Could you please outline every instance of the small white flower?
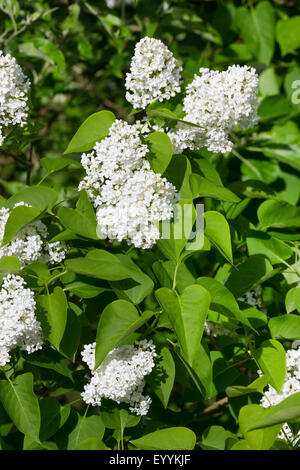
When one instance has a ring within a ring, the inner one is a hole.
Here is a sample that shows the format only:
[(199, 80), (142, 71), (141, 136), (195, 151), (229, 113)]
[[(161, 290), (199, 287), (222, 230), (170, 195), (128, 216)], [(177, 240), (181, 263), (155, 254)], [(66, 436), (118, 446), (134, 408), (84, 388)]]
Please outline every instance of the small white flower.
[[(147, 145), (142, 142), (141, 135), (142, 123), (130, 125), (123, 121), (117, 119), (112, 125), (107, 137), (95, 145), (91, 153), (82, 155), (81, 162), (87, 174), (79, 185), (79, 190), (86, 189), (88, 194), (96, 209), (96, 216), (99, 228), (103, 236), (120, 241), (126, 239), (128, 243), (140, 248), (150, 248), (160, 237), (158, 226), (159, 221), (172, 219), (174, 205), (179, 198), (175, 187), (159, 174), (155, 173), (151, 168), (146, 156), (149, 151)], [(148, 132), (146, 126), (143, 132)]]
[(104, 398), (110, 399), (118, 403), (126, 403), (130, 405), (130, 411), (138, 415), (143, 415), (147, 414), (151, 403), (151, 398), (142, 394), (145, 384), (144, 377), (150, 374), (155, 364), (154, 359), (156, 355), (154, 344), (150, 341), (142, 340), (144, 341), (136, 341), (134, 345), (125, 345), (110, 351), (99, 367), (94, 372), (96, 343), (85, 345), (82, 354), (83, 361), (86, 362), (92, 373), (91, 381), (84, 387), (84, 391), (81, 395), (86, 403), (101, 406), (102, 400)]
[(2, 145), (5, 139), (3, 132), (7, 128), (16, 125), (23, 127), (27, 121), (28, 113), (28, 93), (30, 86), (30, 82), (24, 75), (20, 66), (16, 63), (16, 59), (9, 54), (3, 56), (3, 52), (0, 49), (0, 146)]
[(7, 275), (4, 279), (0, 292), (0, 366), (3, 366), (10, 361), (10, 353), (16, 346), (21, 346), (21, 349), (31, 353), (42, 348), (43, 340), (41, 326), (35, 315), (35, 309), (36, 305), (33, 292), (29, 288), (25, 288), (25, 281), (21, 277), (13, 275)]
[(171, 52), (163, 42), (155, 38), (144, 37), (135, 45), (135, 52), (131, 62), (130, 71), (126, 76), (125, 86), (127, 90), (126, 97), (127, 101), (131, 103), (134, 108), (144, 108), (149, 104), (156, 100), (162, 101), (168, 100), (180, 91), (181, 72), (182, 68), (178, 65), (176, 60)]
[[(54, 264), (62, 261), (65, 257), (67, 247), (64, 242), (55, 242), (49, 243), (47, 242), (48, 230), (46, 225), (40, 220), (29, 223), (18, 232), (8, 243), (1, 247), (5, 231), (5, 227), (11, 211), (4, 207), (0, 209), (0, 259), (5, 256), (15, 256), (19, 258), (23, 266), (41, 259), (43, 259), (51, 264)], [(14, 205), (14, 208), (22, 205), (29, 206), (23, 202), (20, 202)]]
[(175, 154), (180, 153), (186, 149), (196, 150), (205, 147), (210, 151), (224, 153), (231, 150), (233, 146), (229, 134), (237, 124), (241, 127), (251, 127), (257, 122), (257, 97), (258, 75), (253, 67), (234, 65), (222, 72), (210, 70), (206, 68), (200, 68), (201, 76), (196, 75), (192, 83), (187, 86), (187, 91), (184, 100), (184, 120), (200, 126), (199, 128), (180, 123), (172, 130), (168, 134), (173, 144)]

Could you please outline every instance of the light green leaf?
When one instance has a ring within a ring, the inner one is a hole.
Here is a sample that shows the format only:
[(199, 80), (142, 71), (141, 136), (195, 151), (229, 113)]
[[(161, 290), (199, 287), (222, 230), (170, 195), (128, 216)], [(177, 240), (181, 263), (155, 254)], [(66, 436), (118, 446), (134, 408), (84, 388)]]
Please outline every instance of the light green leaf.
[(96, 343), (95, 364), (95, 369), (98, 368), (110, 350), (117, 346), (132, 333), (141, 327), (147, 320), (153, 316), (153, 312), (146, 312), (140, 317), (134, 305), (127, 301), (121, 299), (112, 302), (106, 306), (101, 315), (98, 326)]
[(292, 314), (288, 314), (275, 317), (271, 318), (268, 325), (271, 333), (272, 338), (284, 339), (293, 340), (300, 339), (300, 316)]
[(221, 253), (230, 263), (233, 263), (231, 243), (231, 239), (230, 230), (228, 223), (225, 218), (221, 213), (214, 211), (208, 211), (204, 213), (205, 227), (204, 231), (205, 235), (208, 239)]
[(162, 288), (156, 291), (155, 294), (162, 307), (166, 312), (179, 341), (184, 359), (192, 366), (195, 355), (203, 334), (204, 326), (211, 298), (209, 292), (201, 286), (195, 284), (185, 288), (181, 296), (178, 296), (173, 290), (166, 288)]
[(277, 425), (270, 427), (266, 429), (254, 430), (256, 431), (250, 430), (258, 423), (262, 421), (269, 413), (269, 409), (260, 406), (256, 404), (252, 404), (244, 406), (240, 409), (239, 416), (239, 421), (240, 429), (243, 434), (246, 441), (251, 450), (267, 450), (271, 448), (282, 426), (283, 425)]
[(279, 43), (281, 50), (283, 56), (290, 52), (291, 52), (300, 47), (300, 16), (293, 16), (292, 18), (288, 18), (278, 21), (276, 28), (276, 38)]
[(194, 433), (187, 428), (183, 427), (174, 427), (160, 430), (147, 434), (140, 438), (130, 441), (134, 446), (140, 449), (147, 450), (190, 450), (194, 449), (196, 441), (196, 437)]
[(78, 130), (71, 140), (64, 154), (68, 154), (78, 152), (83, 152), (91, 150), (94, 147), (95, 143), (100, 141), (100, 140), (108, 135), (109, 129), (115, 120), (115, 116), (112, 112), (104, 110), (104, 111), (97, 112), (88, 117), (83, 123)]
[(286, 354), (284, 349), (280, 342), (271, 338), (270, 340), (265, 340), (261, 345), (259, 349), (253, 351), (253, 355), (257, 363), (264, 375), (268, 377), (270, 383), (276, 390), (279, 394), (285, 379), (286, 371)]
[(147, 154), (147, 157), (154, 172), (158, 173), (163, 174), (168, 166), (173, 154), (173, 146), (169, 138), (165, 133), (157, 131), (152, 133), (147, 136), (145, 140), (149, 147), (151, 151), (151, 155)]
[(13, 382), (9, 379), (0, 381), (0, 399), (7, 413), (17, 428), (23, 433), (28, 435), (38, 442), (39, 442), (40, 421), (40, 410), (38, 400), (33, 390), (33, 375), (30, 373), (24, 373), (16, 377)]
[(40, 295), (38, 298), (38, 317), (41, 322), (44, 334), (51, 344), (53, 344), (58, 351), (62, 340), (67, 322), (67, 314), (68, 306), (66, 296), (61, 287), (56, 286), (51, 294)]
[(93, 415), (86, 417), (85, 415), (83, 416), (78, 415), (78, 421), (75, 427), (69, 435), (68, 440), (68, 445), (67, 449), (72, 450), (76, 449), (82, 442), (88, 440), (86, 439), (95, 438), (101, 440), (104, 434), (105, 428), (104, 424), (101, 418), (101, 416)]
[(157, 359), (155, 370), (156, 374), (157, 374), (156, 378), (157, 384), (154, 380), (154, 384), (153, 387), (156, 394), (161, 401), (165, 408), (167, 407), (170, 395), (174, 384), (175, 374), (175, 366), (173, 358), (171, 352), (165, 346), (161, 352)]
[(2, 246), (6, 245), (18, 232), (18, 231), (31, 222), (33, 222), (40, 214), (40, 210), (34, 207), (18, 206), (12, 210), (9, 215), (8, 219), (6, 223), (2, 242)]
[(270, 273), (272, 272), (272, 266), (268, 259), (261, 255), (255, 255), (249, 257), (243, 262), (236, 266), (232, 271), (225, 285), (236, 297), (242, 296), (263, 279)]

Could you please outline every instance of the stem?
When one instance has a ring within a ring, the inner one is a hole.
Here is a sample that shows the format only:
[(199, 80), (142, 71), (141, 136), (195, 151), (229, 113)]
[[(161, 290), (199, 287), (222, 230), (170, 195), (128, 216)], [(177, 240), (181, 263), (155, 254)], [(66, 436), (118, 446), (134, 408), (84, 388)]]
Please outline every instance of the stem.
[(173, 281), (172, 290), (176, 291), (175, 290), (176, 286), (176, 278), (179, 266), (180, 266), (181, 262), (181, 260), (178, 260), (176, 264), (174, 272)]

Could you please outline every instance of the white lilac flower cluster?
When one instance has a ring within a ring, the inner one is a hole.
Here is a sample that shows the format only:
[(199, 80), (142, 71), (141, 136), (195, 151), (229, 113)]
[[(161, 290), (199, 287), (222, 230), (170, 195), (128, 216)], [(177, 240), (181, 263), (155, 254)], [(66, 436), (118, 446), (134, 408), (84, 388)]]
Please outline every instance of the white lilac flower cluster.
[[(260, 402), (263, 407), (267, 408), (278, 404), (285, 399), (295, 393), (300, 392), (300, 348), (299, 346), (295, 349), (291, 349), (286, 352), (286, 378), (279, 394), (270, 384), (264, 393), (264, 395)], [(300, 441), (300, 430), (296, 436), (294, 436), (288, 424), (285, 423), (278, 436), (278, 438), (286, 440), (293, 445)], [(262, 376), (262, 372), (258, 371), (258, 375)]]
[[(17, 256), (21, 262), (22, 266), (43, 259), (51, 264), (60, 263), (65, 257), (67, 249), (65, 242), (47, 242), (48, 230), (46, 225), (40, 220), (31, 222), (21, 229), (18, 232), (8, 243), (3, 246), (1, 246), (5, 231), (5, 227), (8, 219), (11, 213), (10, 209), (3, 207), (0, 210), (0, 259), (5, 256)], [(21, 202), (14, 205), (13, 209), (21, 205), (24, 205), (28, 207), (28, 204)]]
[(6, 128), (17, 124), (22, 127), (26, 123), (28, 114), (28, 93), (30, 86), (30, 82), (24, 75), (20, 66), (16, 63), (16, 59), (9, 54), (3, 56), (3, 52), (0, 49), (0, 146), (2, 145), (5, 139), (3, 132)]
[(129, 409), (133, 413), (139, 415), (146, 415), (149, 409), (151, 402), (151, 398), (142, 394), (145, 383), (144, 377), (150, 374), (155, 364), (154, 359), (156, 355), (155, 347), (152, 341), (140, 340), (142, 341), (136, 341), (134, 345), (125, 345), (111, 350), (99, 367), (94, 372), (95, 360), (95, 351), (96, 343), (85, 345), (82, 355), (83, 361), (86, 362), (92, 373), (91, 381), (84, 387), (84, 391), (81, 395), (86, 403), (95, 406), (101, 406), (103, 398), (110, 399), (118, 403), (125, 403), (130, 405)]
[(224, 153), (231, 150), (233, 146), (228, 134), (238, 125), (244, 128), (253, 126), (257, 119), (257, 97), (258, 77), (254, 68), (246, 66), (232, 65), (225, 71), (220, 72), (200, 67), (201, 76), (196, 75), (192, 83), (187, 86), (187, 91), (183, 105), (185, 116), (181, 119), (199, 126), (199, 128), (182, 123), (178, 124), (175, 129), (168, 133), (174, 147), (174, 153), (180, 153), (187, 148), (195, 150), (205, 147), (210, 151)]
[(0, 292), (0, 366), (3, 366), (10, 362), (10, 353), (16, 346), (21, 346), (21, 349), (31, 353), (42, 348), (43, 341), (41, 326), (35, 315), (35, 308), (36, 304), (34, 298), (34, 294), (29, 288), (25, 288), (25, 281), (20, 276), (12, 275), (7, 275), (4, 279)]
[[(92, 152), (88, 154), (83, 154), (81, 161), (86, 173), (86, 175), (79, 185), (79, 190), (86, 189), (88, 194), (96, 209), (96, 217), (102, 236), (121, 241), (126, 239), (128, 243), (140, 248), (150, 248), (160, 236), (158, 225), (159, 221), (170, 220), (173, 215), (174, 204), (179, 198), (175, 187), (159, 174), (152, 170), (146, 156), (149, 150), (147, 145), (142, 140), (142, 123), (132, 125), (117, 119), (111, 126), (108, 136), (96, 144)], [(143, 132), (148, 132), (145, 126)]]
[(130, 71), (126, 76), (125, 86), (127, 90), (126, 97), (127, 101), (131, 103), (135, 109), (144, 108), (149, 104), (156, 100), (162, 101), (168, 100), (180, 91), (181, 73), (182, 68), (178, 65), (176, 60), (170, 50), (159, 39), (145, 37), (136, 44), (134, 55), (131, 62)]

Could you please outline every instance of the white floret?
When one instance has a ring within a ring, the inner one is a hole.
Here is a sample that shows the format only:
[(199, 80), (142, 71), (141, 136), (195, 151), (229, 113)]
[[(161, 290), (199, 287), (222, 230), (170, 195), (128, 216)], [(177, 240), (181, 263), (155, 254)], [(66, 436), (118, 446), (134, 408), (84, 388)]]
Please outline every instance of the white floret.
[(96, 342), (85, 346), (82, 355), (83, 361), (86, 362), (92, 373), (92, 377), (89, 383), (84, 387), (84, 391), (81, 395), (86, 403), (96, 406), (101, 406), (103, 398), (110, 399), (118, 403), (127, 403), (131, 412), (138, 415), (147, 415), (151, 402), (151, 397), (143, 395), (143, 389), (145, 385), (144, 377), (150, 374), (155, 364), (154, 359), (156, 355), (154, 346), (151, 340), (149, 341), (138, 341), (133, 345), (125, 345), (111, 350), (99, 367), (94, 372)]
[(155, 38), (144, 37), (135, 45), (135, 52), (131, 62), (130, 71), (126, 76), (125, 86), (127, 91), (126, 98), (132, 105), (135, 109), (144, 108), (149, 104), (156, 100), (162, 101), (168, 100), (180, 91), (181, 74), (182, 68), (178, 65), (176, 60), (171, 52), (163, 42)]
[(22, 127), (26, 124), (28, 116), (28, 93), (30, 86), (30, 82), (24, 75), (20, 66), (16, 63), (16, 59), (9, 54), (5, 55), (0, 49), (0, 146), (2, 145), (5, 139), (5, 131), (15, 125)]
[(35, 309), (36, 305), (33, 292), (29, 288), (25, 288), (25, 282), (21, 277), (13, 275), (7, 275), (4, 279), (0, 292), (0, 367), (10, 362), (10, 352), (19, 345), (21, 349), (31, 353), (42, 348), (43, 339), (41, 326), (35, 315)]
[(138, 248), (150, 248), (160, 237), (158, 222), (172, 219), (174, 206), (179, 198), (175, 187), (159, 174), (152, 170), (146, 156), (149, 151), (148, 146), (141, 139), (142, 124), (138, 123), (130, 125), (123, 121), (117, 120), (112, 124), (108, 136), (96, 144), (91, 153), (82, 155), (82, 164), (87, 174), (79, 185), (79, 190), (86, 189), (88, 194), (96, 209), (96, 216), (99, 228), (103, 236), (120, 241), (124, 240)]
[(201, 75), (196, 75), (192, 83), (187, 86), (186, 95), (184, 99), (184, 115), (183, 120), (196, 124), (199, 128), (180, 123), (172, 130), (168, 134), (174, 146), (174, 153), (180, 153), (186, 149), (196, 150), (205, 147), (210, 151), (224, 153), (231, 150), (233, 146), (229, 133), (237, 126), (242, 128), (253, 127), (257, 121), (257, 109), (258, 103), (257, 98), (258, 76), (255, 69), (247, 66), (232, 65), (225, 71), (220, 72), (204, 68), (200, 68)]
[[(21, 229), (18, 232), (8, 243), (1, 247), (5, 231), (6, 224), (11, 213), (10, 209), (4, 207), (0, 209), (0, 259), (5, 256), (17, 256), (21, 262), (22, 266), (43, 259), (51, 264), (54, 264), (62, 261), (65, 257), (67, 248), (65, 242), (55, 242), (49, 243), (47, 242), (48, 232), (47, 226), (40, 220), (31, 222)], [(29, 206), (23, 202), (20, 202), (14, 205), (13, 209), (21, 205)]]

